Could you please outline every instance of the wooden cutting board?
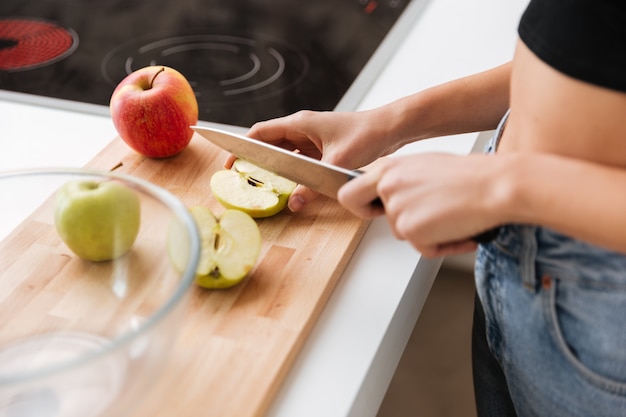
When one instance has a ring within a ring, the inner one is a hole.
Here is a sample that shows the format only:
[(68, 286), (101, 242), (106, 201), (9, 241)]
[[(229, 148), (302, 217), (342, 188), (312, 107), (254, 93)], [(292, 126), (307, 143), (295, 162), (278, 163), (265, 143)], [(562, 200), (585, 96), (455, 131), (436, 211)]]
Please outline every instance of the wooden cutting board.
[[(134, 415), (138, 416), (158, 416), (251, 417), (264, 415), (367, 227), (368, 223), (353, 216), (331, 199), (320, 197), (305, 210), (296, 214), (285, 211), (273, 217), (258, 220), (264, 244), (257, 265), (242, 284), (227, 290), (204, 290), (198, 287), (192, 289), (190, 306), (181, 325), (181, 334), (167, 363), (164, 373)], [(196, 135), (187, 149), (175, 157), (159, 160), (144, 158), (133, 151), (117, 137), (89, 163), (87, 167), (126, 173), (143, 178), (167, 189), (180, 198), (187, 206), (206, 205), (219, 214), (223, 209), (210, 194), (209, 179), (215, 171), (221, 168), (227, 156), (225, 152)]]

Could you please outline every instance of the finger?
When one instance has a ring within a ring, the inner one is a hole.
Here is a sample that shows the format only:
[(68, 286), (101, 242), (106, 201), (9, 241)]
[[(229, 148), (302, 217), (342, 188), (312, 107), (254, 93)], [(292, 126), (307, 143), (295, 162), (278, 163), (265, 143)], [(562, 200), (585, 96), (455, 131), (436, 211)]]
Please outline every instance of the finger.
[(384, 214), (384, 208), (382, 204), (372, 204), (379, 199), (377, 191), (378, 176), (375, 171), (365, 173), (350, 181), (340, 188), (338, 195), (338, 201), (345, 207), (356, 215), (366, 219), (370, 219)]
[(273, 143), (282, 141), (287, 137), (288, 133), (287, 129), (288, 123), (286, 123), (287, 116), (267, 121), (257, 122), (247, 132), (246, 136), (266, 142)]
[(230, 154), (229, 155), (223, 166), (226, 169), (230, 169), (235, 161), (236, 160), (239, 158), (236, 155)]
[(247, 132), (247, 136), (291, 151), (298, 150), (304, 154), (319, 160), (322, 155), (320, 142), (312, 140), (306, 133), (309, 131), (306, 114), (311, 114), (307, 111), (301, 111), (294, 114), (266, 121), (258, 122), (251, 127)]
[(290, 197), (288, 203), (288, 208), (293, 212), (298, 212), (304, 208), (320, 194), (302, 185), (298, 185), (293, 192)]
[(477, 249), (478, 244), (471, 240), (462, 240), (464, 241), (459, 241), (436, 245), (423, 248), (417, 248), (424, 257), (429, 258), (458, 255), (472, 252)]

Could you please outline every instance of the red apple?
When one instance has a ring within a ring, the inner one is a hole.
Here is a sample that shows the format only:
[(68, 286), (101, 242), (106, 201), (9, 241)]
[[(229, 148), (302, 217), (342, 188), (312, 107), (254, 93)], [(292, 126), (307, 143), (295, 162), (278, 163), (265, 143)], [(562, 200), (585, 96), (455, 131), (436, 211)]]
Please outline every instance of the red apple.
[(149, 66), (134, 71), (121, 81), (113, 92), (110, 101), (110, 108), (112, 120), (119, 135), (129, 146), (142, 155), (153, 158), (162, 158), (172, 156), (182, 151), (190, 141), (194, 131), (188, 126), (197, 124), (198, 116), (198, 104), (194, 93), (188, 81), (180, 72), (166, 66)]

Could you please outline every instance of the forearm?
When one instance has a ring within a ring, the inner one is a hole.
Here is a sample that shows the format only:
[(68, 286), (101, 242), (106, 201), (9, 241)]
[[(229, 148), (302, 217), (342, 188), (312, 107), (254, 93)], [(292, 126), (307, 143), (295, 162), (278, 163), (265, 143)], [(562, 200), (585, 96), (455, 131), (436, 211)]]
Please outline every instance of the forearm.
[(385, 121), (386, 135), (402, 145), (414, 141), (439, 136), (494, 129), (509, 106), (509, 89), (511, 65), (508, 63), (493, 69), (436, 86), (400, 99), (372, 111), (374, 119)]
[(542, 225), (579, 239), (621, 252), (626, 254), (626, 222), (624, 218), (626, 211), (626, 169), (601, 165), (585, 161), (546, 154), (532, 153), (498, 154), (500, 174), (491, 191), (493, 216), (501, 222), (510, 222)]

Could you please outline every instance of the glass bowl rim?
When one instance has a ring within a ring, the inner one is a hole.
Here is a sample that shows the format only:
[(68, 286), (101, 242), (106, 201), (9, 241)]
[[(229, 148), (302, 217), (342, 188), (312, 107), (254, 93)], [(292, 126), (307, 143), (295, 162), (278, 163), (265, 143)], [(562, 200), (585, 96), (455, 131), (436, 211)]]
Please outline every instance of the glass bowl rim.
[(137, 189), (155, 199), (166, 206), (182, 223), (189, 232), (190, 242), (190, 259), (185, 269), (181, 274), (181, 279), (175, 290), (160, 307), (143, 322), (131, 331), (127, 331), (112, 339), (100, 349), (94, 350), (57, 364), (42, 367), (38, 369), (20, 374), (12, 373), (0, 376), (0, 386), (26, 382), (44, 378), (66, 370), (78, 368), (92, 361), (97, 360), (126, 345), (155, 326), (164, 319), (171, 310), (175, 308), (187, 294), (195, 279), (197, 266), (200, 258), (200, 238), (196, 224), (190, 212), (180, 199), (168, 190), (149, 181), (133, 175), (88, 168), (74, 168), (53, 167), (45, 168), (23, 169), (0, 171), (0, 181), (14, 177), (47, 176), (45, 175), (112, 178), (131, 184)]

